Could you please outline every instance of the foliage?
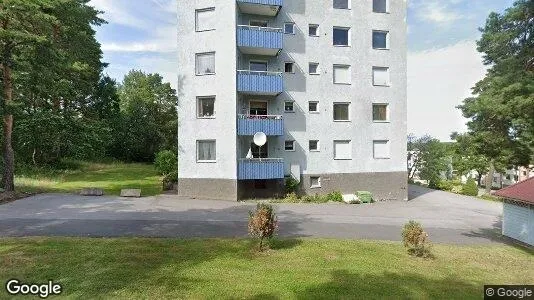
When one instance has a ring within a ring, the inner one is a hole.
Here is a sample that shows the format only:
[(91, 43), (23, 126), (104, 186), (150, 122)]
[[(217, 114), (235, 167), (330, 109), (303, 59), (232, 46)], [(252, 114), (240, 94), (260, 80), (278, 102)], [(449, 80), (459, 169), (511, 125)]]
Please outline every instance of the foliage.
[(426, 258), (431, 256), (430, 247), (428, 240), (428, 235), (423, 229), (420, 223), (415, 221), (411, 220), (404, 227), (402, 233), (402, 238), (404, 246), (408, 249), (408, 253), (415, 256), (420, 257), (424, 257)]
[(461, 191), (462, 196), (463, 195), (472, 196), (478, 196), (478, 186), (475, 180), (471, 178), (469, 178), (466, 183), (463, 187)]
[(429, 136), (416, 137), (411, 134), (408, 138), (408, 143), (409, 179), (413, 179), (413, 178), (418, 170), (421, 179), (429, 181), (429, 187), (436, 188), (438, 183), (441, 179), (443, 174), (449, 169), (450, 161), (450, 151), (446, 144), (440, 142), (440, 141)]
[(484, 153), (483, 149), (484, 145), (471, 134), (468, 133), (464, 134), (452, 133), (451, 138), (457, 142), (453, 144), (453, 165), (459, 176), (469, 176), (471, 171), (475, 170), (478, 174), (478, 185), (480, 185), (481, 176), (489, 171), (489, 162), (488, 158), (480, 153)]
[(285, 192), (286, 194), (297, 193), (300, 185), (300, 182), (295, 179), (291, 176), (291, 177), (285, 179)]
[(267, 204), (263, 203), (258, 203), (255, 211), (249, 212), (249, 216), (248, 231), (251, 236), (255, 237), (260, 239), (259, 250), (263, 252), (263, 243), (264, 239), (269, 239), (273, 237), (275, 233), (278, 228), (278, 221), (272, 205)]
[(326, 197), (327, 201), (336, 202), (344, 202), (343, 200), (343, 196), (341, 192), (337, 191), (334, 191), (326, 195)]
[(454, 187), (454, 183), (452, 181), (448, 180), (440, 180), (437, 185), (437, 189), (445, 191), (452, 191), (453, 187)]
[(299, 203), (300, 201), (299, 197), (298, 196), (295, 192), (291, 192), (291, 193), (286, 194), (285, 199), (284, 197), (283, 202), (290, 203)]
[(163, 186), (163, 189), (167, 191), (172, 190), (176, 187), (173, 186), (178, 182), (178, 171), (176, 170), (165, 175), (162, 182)]
[(171, 173), (176, 172), (177, 172), (177, 156), (173, 151), (169, 150), (164, 150), (157, 153), (155, 158), (154, 165), (156, 169), (160, 174), (165, 176)]
[(365, 191), (357, 191), (355, 194), (358, 198), (361, 203), (373, 203), (374, 201), (373, 197), (371, 192)]
[(316, 193), (317, 194), (311, 195), (306, 195), (301, 198), (302, 202), (307, 203), (324, 203), (328, 202), (328, 201), (327, 197)]

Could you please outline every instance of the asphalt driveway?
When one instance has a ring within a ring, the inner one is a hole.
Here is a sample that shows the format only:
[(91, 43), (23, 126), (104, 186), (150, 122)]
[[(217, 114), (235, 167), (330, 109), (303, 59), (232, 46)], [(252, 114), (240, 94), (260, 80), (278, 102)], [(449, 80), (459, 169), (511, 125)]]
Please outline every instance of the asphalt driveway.
[[(78, 236), (107, 237), (132, 236), (155, 237), (243, 237), (247, 235), (246, 228), (248, 212), (254, 207), (254, 203), (240, 203), (223, 201), (182, 199), (172, 195), (165, 195), (136, 199), (128, 199), (117, 197), (89, 197), (61, 194), (41, 194), (0, 206), (0, 236), (6, 237), (23, 236)], [(308, 237), (362, 239), (399, 240), (402, 225), (412, 219), (421, 222), (430, 235), (432, 242), (467, 244), (502, 243), (500, 232), (502, 208), (501, 204), (424, 188), (412, 185), (409, 192), (411, 201), (389, 202), (359, 205), (329, 204), (276, 204), (280, 222), (280, 235), (286, 237)]]

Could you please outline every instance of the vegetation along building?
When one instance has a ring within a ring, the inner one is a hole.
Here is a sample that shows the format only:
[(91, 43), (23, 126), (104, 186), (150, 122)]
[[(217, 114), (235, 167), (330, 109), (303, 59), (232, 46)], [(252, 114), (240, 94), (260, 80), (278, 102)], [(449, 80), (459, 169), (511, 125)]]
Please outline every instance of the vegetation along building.
[[(407, 199), (406, 166), (407, 107), (406, 82), (406, 0), (371, 0), (361, 1), (339, 0), (241, 0), (227, 1), (205, 0), (189, 1), (181, 0), (178, 5), (179, 141), (179, 172), (178, 193), (185, 196), (231, 199), (283, 195), (284, 178), (291, 176), (300, 182), (301, 193), (322, 194), (336, 190), (346, 194), (362, 190), (371, 191), (378, 200)], [(252, 141), (256, 133), (265, 133), (267, 143), (260, 147)]]

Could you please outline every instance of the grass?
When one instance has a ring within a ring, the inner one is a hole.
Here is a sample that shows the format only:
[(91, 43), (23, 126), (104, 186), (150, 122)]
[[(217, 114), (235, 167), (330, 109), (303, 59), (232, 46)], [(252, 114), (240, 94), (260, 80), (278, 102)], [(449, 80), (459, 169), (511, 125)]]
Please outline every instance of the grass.
[[(385, 298), (446, 299), (481, 299), (483, 284), (534, 284), (534, 253), (530, 250), (508, 246), (460, 246), (436, 245), (432, 248), (436, 259), (427, 260), (410, 257), (400, 243), (386, 242), (302, 239), (274, 241), (271, 250), (265, 253), (254, 252), (252, 241), (241, 239), (126, 239), (52, 238), (22, 238), (18, 239), (0, 239), (0, 281), (5, 282), (10, 278), (16, 278), (25, 282), (40, 283), (51, 279), (62, 284), (64, 292), (62, 296), (78, 298), (164, 299), (168, 298), (261, 299), (291, 298), (296, 299), (381, 299)], [(7, 296), (2, 288), (0, 299)]]
[(146, 164), (112, 162), (106, 163), (76, 162), (72, 162), (62, 170), (36, 168), (24, 170), (16, 176), (15, 181), (16, 188), (20, 191), (33, 193), (50, 192), (73, 193), (79, 192), (82, 188), (103, 188), (106, 195), (119, 195), (121, 189), (128, 188), (141, 188), (143, 197), (162, 193), (162, 178), (158, 174), (152, 165)]

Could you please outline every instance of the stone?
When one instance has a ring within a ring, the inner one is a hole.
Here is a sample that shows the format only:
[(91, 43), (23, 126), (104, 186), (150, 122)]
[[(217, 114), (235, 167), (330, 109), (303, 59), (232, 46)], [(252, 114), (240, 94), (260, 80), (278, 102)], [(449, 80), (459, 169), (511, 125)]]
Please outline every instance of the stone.
[(134, 197), (138, 198), (141, 197), (141, 189), (122, 189), (120, 195), (122, 197)]
[(104, 193), (103, 189), (95, 188), (85, 188), (81, 190), (80, 195), (85, 196), (103, 196), (104, 194)]

